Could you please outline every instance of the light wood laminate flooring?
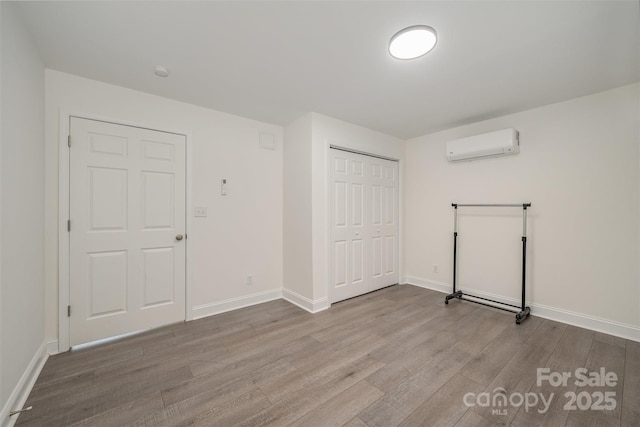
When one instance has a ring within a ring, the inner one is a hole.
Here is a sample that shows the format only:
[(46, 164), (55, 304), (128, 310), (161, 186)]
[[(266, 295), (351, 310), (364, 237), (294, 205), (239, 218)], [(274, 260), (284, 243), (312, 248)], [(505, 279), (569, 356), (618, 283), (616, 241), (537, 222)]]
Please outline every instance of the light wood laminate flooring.
[[(333, 305), (327, 310), (313, 315), (282, 299), (194, 321), (169, 326), (99, 346), (52, 356), (46, 363), (26, 403), (34, 409), (19, 416), (17, 426), (266, 426), (460, 426), (640, 426), (640, 343), (630, 341), (533, 316), (517, 326), (511, 314), (460, 300), (444, 305), (444, 294), (408, 285), (395, 286)], [(547, 380), (537, 385), (537, 368), (548, 368), (551, 373), (574, 372), (584, 366), (589, 374), (602, 368), (618, 377), (615, 386), (575, 385), (575, 375), (564, 386), (553, 387)], [(605, 392), (614, 394), (614, 410), (567, 410), (571, 392), (580, 397), (576, 405), (598, 400)]]

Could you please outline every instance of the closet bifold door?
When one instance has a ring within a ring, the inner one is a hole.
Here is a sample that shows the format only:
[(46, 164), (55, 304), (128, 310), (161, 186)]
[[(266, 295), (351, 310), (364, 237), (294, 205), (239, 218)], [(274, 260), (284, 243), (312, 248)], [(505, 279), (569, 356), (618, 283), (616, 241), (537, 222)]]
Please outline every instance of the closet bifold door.
[(398, 266), (398, 162), (335, 149), (331, 149), (330, 164), (330, 204), (330, 294), (332, 303), (356, 296), (397, 283), (399, 279)]

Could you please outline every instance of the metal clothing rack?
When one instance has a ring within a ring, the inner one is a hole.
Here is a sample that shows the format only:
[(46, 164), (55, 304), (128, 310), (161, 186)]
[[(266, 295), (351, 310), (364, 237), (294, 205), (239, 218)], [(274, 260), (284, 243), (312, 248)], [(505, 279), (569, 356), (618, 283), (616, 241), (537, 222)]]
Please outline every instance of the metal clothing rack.
[[(519, 324), (529, 316), (531, 311), (529, 307), (525, 305), (526, 289), (525, 279), (526, 277), (526, 248), (527, 238), (526, 234), (527, 220), (527, 208), (531, 206), (531, 203), (513, 204), (460, 204), (452, 203), (454, 210), (454, 237), (453, 260), (453, 292), (445, 297), (445, 304), (448, 304), (450, 300), (455, 298), (515, 313), (515, 323)], [(458, 216), (458, 207), (519, 207), (523, 209), (523, 224), (522, 247), (522, 284), (521, 305), (518, 306), (466, 293), (456, 289), (457, 240), (458, 234), (457, 230)], [(465, 296), (475, 298), (473, 299), (464, 298)], [(477, 300), (488, 301), (483, 302)], [(489, 302), (494, 304), (486, 303)]]

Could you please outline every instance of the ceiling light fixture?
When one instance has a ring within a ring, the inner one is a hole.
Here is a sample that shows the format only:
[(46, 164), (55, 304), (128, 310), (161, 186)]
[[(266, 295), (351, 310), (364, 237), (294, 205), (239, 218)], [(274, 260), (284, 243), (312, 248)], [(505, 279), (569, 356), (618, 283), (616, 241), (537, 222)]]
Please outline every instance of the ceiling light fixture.
[(167, 77), (169, 76), (169, 72), (168, 71), (165, 67), (161, 66), (156, 66), (154, 72), (155, 75), (161, 77)]
[(437, 40), (437, 35), (434, 28), (424, 25), (414, 25), (406, 28), (396, 33), (391, 39), (389, 45), (389, 52), (394, 58), (401, 59), (414, 59), (423, 56), (435, 47)]

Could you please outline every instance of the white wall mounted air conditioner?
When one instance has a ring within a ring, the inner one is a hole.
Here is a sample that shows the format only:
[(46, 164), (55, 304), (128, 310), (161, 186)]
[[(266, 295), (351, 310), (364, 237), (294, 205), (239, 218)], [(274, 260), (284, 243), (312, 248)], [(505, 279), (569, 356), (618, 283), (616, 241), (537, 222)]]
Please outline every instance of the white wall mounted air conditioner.
[(478, 159), (518, 154), (520, 150), (519, 143), (519, 135), (517, 129), (510, 128), (496, 131), (459, 139), (450, 141), (446, 143), (447, 155), (447, 159), (452, 162)]

